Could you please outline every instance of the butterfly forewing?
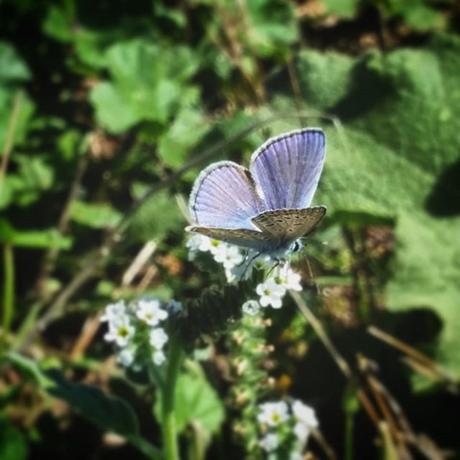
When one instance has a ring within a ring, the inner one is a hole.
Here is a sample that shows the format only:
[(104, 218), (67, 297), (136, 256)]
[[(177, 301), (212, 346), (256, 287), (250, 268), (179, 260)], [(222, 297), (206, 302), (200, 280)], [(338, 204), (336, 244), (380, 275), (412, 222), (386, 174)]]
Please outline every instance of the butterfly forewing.
[(225, 242), (260, 251), (266, 250), (270, 243), (270, 236), (258, 231), (246, 229), (239, 229), (217, 228), (194, 226), (187, 227), (187, 231), (198, 233), (213, 239), (220, 240)]
[(269, 210), (307, 208), (310, 204), (316, 189), (323, 166), (325, 154), (325, 139), (323, 131), (319, 129), (305, 129), (295, 131), (270, 139), (253, 154), (251, 161), (250, 170)]
[(227, 161), (221, 161), (213, 164), (204, 170), (196, 181), (190, 196), (189, 205), (190, 212), (193, 220), (198, 226), (207, 227), (234, 228), (253, 228), (250, 219), (266, 209), (262, 200), (256, 192), (255, 185), (249, 170), (235, 163)]
[(326, 208), (320, 206), (302, 209), (284, 209), (269, 211), (265, 211), (251, 220), (263, 233), (271, 235), (278, 240), (287, 241), (294, 240), (310, 233), (316, 226), (326, 213)]

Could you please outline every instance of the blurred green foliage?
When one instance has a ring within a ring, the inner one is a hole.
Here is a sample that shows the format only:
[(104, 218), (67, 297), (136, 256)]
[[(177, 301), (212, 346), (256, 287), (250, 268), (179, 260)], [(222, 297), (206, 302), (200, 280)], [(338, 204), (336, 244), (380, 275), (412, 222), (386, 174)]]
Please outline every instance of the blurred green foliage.
[[(364, 308), (358, 293), (364, 271), (372, 280), (371, 287), (381, 309), (397, 313), (427, 309), (441, 322), (441, 333), (417, 344), (459, 377), (459, 357), (460, 197), (458, 183), (460, 171), (460, 40), (457, 33), (459, 16), (454, 0), (325, 0), (298, 2), (271, 0), (166, 2), (5, 0), (0, 2), (0, 242), (4, 255), (1, 269), (4, 318), (13, 314), (9, 339), (3, 337), (2, 348), (28, 350), (32, 342), (38, 362), (5, 361), (28, 382), (43, 390), (37, 378), (46, 366), (44, 355), (55, 353), (64, 372), (100, 372), (92, 362), (107, 353), (97, 344), (86, 350), (88, 360), (78, 360), (70, 344), (78, 341), (82, 319), (76, 319), (77, 327), (49, 332), (49, 317), (65, 322), (69, 312), (89, 317), (114, 298), (145, 293), (168, 297), (197, 299), (210, 280), (186, 259), (183, 227), (188, 223), (184, 200), (201, 166), (226, 157), (242, 163), (267, 136), (308, 124), (324, 124), (328, 141), (327, 163), (315, 202), (328, 205), (328, 218), (306, 251), (312, 255), (319, 284), (342, 292), (332, 307), (338, 318), (340, 307), (366, 325), (377, 313)], [(141, 437), (134, 409), (96, 389), (60, 378), (54, 394), (84, 414), (94, 408), (92, 423), (126, 436), (144, 453), (150, 450)], [(180, 430), (200, 424), (207, 438), (220, 430), (225, 416), (221, 399), (202, 373), (185, 373), (179, 378)], [(16, 396), (23, 387), (10, 385), (9, 375), (1, 378), (2, 388), (11, 388), (0, 407), (0, 459), (27, 458), (29, 421), (10, 422), (8, 408), (24, 401)], [(229, 315), (220, 317), (212, 296), (202, 313), (194, 303), (189, 317), (196, 320), (188, 332), (193, 338), (227, 321), (239, 307), (237, 292), (229, 290)], [(350, 240), (371, 227), (390, 234), (396, 242), (382, 257), (360, 256), (350, 246)], [(131, 280), (126, 275), (136, 256), (152, 240), (156, 251)], [(246, 130), (246, 135), (199, 161), (201, 152)], [(284, 119), (250, 130), (253, 125), (273, 114)], [(50, 401), (40, 401), (38, 412), (49, 409)], [(291, 373), (294, 361), (279, 366)], [(211, 279), (221, 284), (223, 278), (212, 272)], [(279, 320), (278, 334), (289, 325)], [(309, 118), (296, 117), (299, 111), (313, 115)], [(303, 323), (295, 341), (306, 332)], [(143, 201), (153, 186), (157, 191)]]

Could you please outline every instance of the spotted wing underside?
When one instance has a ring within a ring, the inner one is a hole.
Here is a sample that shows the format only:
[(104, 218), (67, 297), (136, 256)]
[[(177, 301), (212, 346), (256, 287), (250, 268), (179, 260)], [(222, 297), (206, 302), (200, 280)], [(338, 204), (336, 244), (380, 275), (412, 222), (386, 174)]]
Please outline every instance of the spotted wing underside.
[(185, 229), (190, 232), (198, 233), (213, 239), (220, 240), (232, 244), (260, 251), (270, 245), (271, 238), (270, 234), (265, 234), (259, 231), (246, 229), (235, 229), (219, 228), (195, 226), (190, 226)]
[(326, 208), (322, 206), (300, 209), (283, 209), (263, 212), (252, 219), (252, 223), (264, 233), (272, 236), (273, 238), (281, 240), (293, 240), (309, 234), (316, 226), (324, 216), (326, 212)]

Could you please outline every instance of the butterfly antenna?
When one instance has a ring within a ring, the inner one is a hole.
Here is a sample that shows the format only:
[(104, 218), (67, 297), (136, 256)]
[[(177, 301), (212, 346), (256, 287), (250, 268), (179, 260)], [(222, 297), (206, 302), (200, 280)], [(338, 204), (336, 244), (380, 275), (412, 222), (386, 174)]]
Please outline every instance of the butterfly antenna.
[(265, 278), (265, 281), (277, 267), (280, 266), (281, 263), (280, 260), (277, 260), (272, 266), (268, 272)]

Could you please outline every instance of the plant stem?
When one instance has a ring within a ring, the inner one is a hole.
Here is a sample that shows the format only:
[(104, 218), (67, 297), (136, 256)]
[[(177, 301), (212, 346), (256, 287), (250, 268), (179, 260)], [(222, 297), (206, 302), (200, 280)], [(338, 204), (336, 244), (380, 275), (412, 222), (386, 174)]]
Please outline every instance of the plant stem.
[(345, 414), (345, 454), (344, 456), (345, 460), (353, 460), (353, 440), (354, 418), (354, 413), (350, 411), (346, 411)]
[(14, 293), (15, 289), (14, 258), (13, 247), (9, 244), (5, 244), (3, 250), (4, 279), (3, 296), (3, 311), (2, 326), (5, 340), (8, 337), (14, 310)]
[(176, 339), (171, 339), (170, 348), (168, 357), (165, 384), (162, 390), (162, 420), (163, 442), (163, 447), (165, 460), (179, 460), (179, 453), (177, 435), (176, 419), (175, 414), (175, 396), (177, 379), (183, 355), (182, 349)]

